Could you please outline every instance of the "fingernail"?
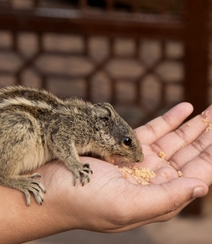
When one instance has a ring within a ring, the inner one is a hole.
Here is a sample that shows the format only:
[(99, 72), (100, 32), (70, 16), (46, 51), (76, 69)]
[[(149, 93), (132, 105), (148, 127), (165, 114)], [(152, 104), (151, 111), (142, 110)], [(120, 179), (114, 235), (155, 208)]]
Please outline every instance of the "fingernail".
[(196, 198), (205, 196), (205, 191), (203, 187), (196, 187), (193, 192), (193, 198)]

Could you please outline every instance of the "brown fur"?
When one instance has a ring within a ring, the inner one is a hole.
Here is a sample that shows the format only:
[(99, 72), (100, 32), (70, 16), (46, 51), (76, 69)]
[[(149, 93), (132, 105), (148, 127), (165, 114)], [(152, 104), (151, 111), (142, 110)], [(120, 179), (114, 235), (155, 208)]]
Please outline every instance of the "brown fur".
[(52, 159), (60, 159), (74, 175), (74, 186), (78, 178), (83, 185), (90, 181), (89, 174), (93, 172), (88, 164), (82, 164), (79, 159), (79, 155), (89, 155), (99, 157), (109, 162), (121, 161), (136, 162), (144, 160), (141, 148), (134, 132), (129, 126), (115, 111), (109, 103), (93, 104), (77, 99), (72, 99), (62, 100), (47, 91), (40, 90), (17, 86), (4, 88), (0, 90), (0, 184), (9, 187), (17, 189), (25, 193), (27, 205), (30, 205), (30, 191), (34, 194), (36, 201), (41, 205), (43, 201), (43, 194), (45, 190), (44, 186), (34, 179), (41, 176), (39, 174), (27, 175), (22, 175), (39, 167)]

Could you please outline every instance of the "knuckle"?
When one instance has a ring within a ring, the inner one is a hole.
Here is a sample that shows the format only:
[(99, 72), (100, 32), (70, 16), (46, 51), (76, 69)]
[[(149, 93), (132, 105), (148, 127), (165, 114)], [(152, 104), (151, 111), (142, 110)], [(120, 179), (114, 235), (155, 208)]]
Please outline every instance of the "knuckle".
[(146, 126), (148, 130), (156, 136), (157, 136), (157, 133), (153, 126), (152, 127), (151, 123), (147, 123)]
[(171, 118), (167, 115), (166, 114), (162, 115), (162, 117), (166, 124), (170, 127), (172, 127), (173, 126), (171, 122)]
[(205, 148), (205, 147), (201, 140), (198, 139), (192, 143), (192, 145), (196, 150), (200, 152), (204, 150)]
[(185, 132), (183, 132), (185, 131), (180, 128), (176, 129), (178, 130), (175, 130), (176, 135), (180, 138), (186, 143), (184, 144), (188, 144), (188, 138)]
[(209, 152), (205, 151), (204, 151), (200, 154), (200, 158), (209, 163), (212, 164), (212, 156)]

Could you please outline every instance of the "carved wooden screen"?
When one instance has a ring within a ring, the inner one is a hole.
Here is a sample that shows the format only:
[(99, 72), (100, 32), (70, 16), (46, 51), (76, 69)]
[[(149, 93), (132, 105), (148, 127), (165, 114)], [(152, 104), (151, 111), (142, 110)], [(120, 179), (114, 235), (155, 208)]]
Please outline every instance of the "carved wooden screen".
[[(95, 5), (95, 1), (70, 1), (71, 5), (67, 1), (59, 4), (55, 1), (9, 1), (10, 5), (5, 8), (9, 25), (8, 30), (0, 32), (0, 84), (5, 85), (18, 83), (29, 86), (43, 87), (61, 96), (78, 96), (93, 102), (107, 101), (112, 103), (131, 125), (136, 126), (159, 114), (183, 99), (183, 90), (184, 68), (183, 62), (184, 50), (183, 43), (179, 38), (179, 28), (182, 16), (182, 1), (147, 1), (140, 5), (138, 1), (96, 1), (100, 6)], [(70, 19), (74, 22), (80, 16), (90, 21), (84, 29), (81, 23), (77, 23), (80, 28), (75, 27), (67, 23)], [(22, 21), (20, 30), (12, 26), (14, 19)], [(101, 29), (93, 25), (94, 21), (100, 22)], [(158, 24), (161, 30), (151, 33), (151, 28), (156, 29)], [(150, 25), (150, 34), (146, 33), (148, 25)], [(16, 15), (13, 13), (22, 13), (22, 20), (20, 15)], [(36, 15), (40, 15), (40, 23)], [(170, 34), (166, 29), (167, 24)]]

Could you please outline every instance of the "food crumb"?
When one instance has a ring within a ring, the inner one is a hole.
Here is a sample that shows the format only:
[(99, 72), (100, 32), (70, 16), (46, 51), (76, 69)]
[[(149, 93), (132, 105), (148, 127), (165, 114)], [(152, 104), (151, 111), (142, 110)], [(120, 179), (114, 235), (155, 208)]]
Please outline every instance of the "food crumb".
[(160, 158), (165, 159), (166, 155), (165, 152), (161, 151), (160, 151), (158, 155)]
[(211, 121), (205, 131), (207, 132), (211, 130), (212, 130), (212, 123)]
[(163, 172), (161, 175), (167, 179), (171, 179), (169, 178), (171, 177), (169, 171), (165, 171), (163, 175)]
[(156, 176), (156, 174), (151, 170), (147, 168), (141, 167), (139, 168), (135, 166), (129, 165), (127, 165), (123, 167), (119, 167), (119, 170), (123, 173), (125, 178), (128, 179), (130, 175), (131, 176), (135, 179), (138, 184), (145, 185), (149, 184), (150, 180)]
[(182, 171), (177, 171), (179, 177), (182, 177), (183, 174)]
[(206, 111), (202, 113), (203, 118), (202, 119), (204, 124), (208, 124), (209, 122), (209, 111)]

